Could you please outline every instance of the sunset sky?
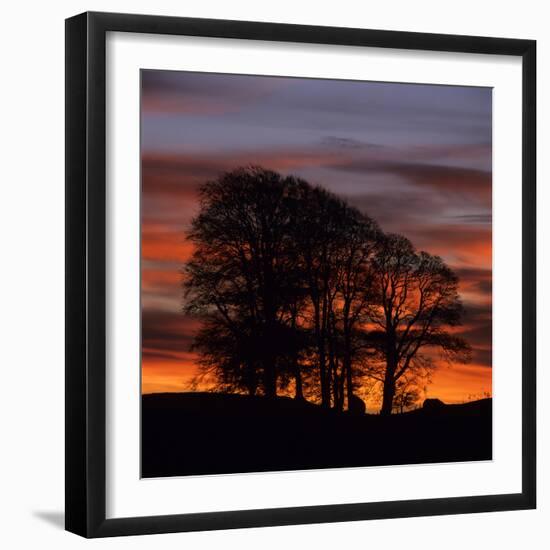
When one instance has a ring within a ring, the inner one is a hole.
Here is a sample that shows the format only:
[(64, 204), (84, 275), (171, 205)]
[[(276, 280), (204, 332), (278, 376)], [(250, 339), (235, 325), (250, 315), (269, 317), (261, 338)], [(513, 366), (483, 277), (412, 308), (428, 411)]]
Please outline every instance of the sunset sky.
[(142, 76), (142, 392), (185, 391), (187, 382), (195, 372), (195, 356), (188, 350), (199, 322), (181, 314), (180, 269), (191, 252), (184, 236), (198, 207), (197, 191), (201, 183), (238, 166), (253, 164), (301, 177), (313, 184), (323, 185), (378, 221), (384, 231), (403, 233), (418, 248), (440, 256), (457, 272), (466, 313), (460, 332), (475, 350), (470, 365), (440, 365), (427, 394), (454, 403), (491, 391), (491, 312), (492, 260), (491, 229), (492, 89), (409, 84), (399, 84), (144, 70)]

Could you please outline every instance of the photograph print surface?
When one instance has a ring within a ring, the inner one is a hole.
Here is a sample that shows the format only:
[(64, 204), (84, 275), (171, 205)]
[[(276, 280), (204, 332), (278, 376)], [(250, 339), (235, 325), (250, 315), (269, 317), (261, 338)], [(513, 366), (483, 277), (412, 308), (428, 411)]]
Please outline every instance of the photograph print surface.
[(492, 457), (492, 94), (489, 88), (151, 70), (141, 70), (141, 217), (142, 391), (141, 476), (151, 477), (488, 460)]

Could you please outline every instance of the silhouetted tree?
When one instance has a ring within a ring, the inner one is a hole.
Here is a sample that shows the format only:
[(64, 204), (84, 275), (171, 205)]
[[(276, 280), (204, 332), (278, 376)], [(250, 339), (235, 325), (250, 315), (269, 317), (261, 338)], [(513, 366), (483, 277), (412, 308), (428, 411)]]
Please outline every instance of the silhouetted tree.
[(352, 400), (354, 387), (353, 378), (353, 360), (357, 350), (358, 325), (367, 322), (371, 304), (375, 297), (374, 286), (374, 275), (372, 271), (372, 259), (381, 238), (381, 232), (375, 222), (353, 209), (349, 209), (346, 218), (343, 229), (344, 235), (344, 243), (341, 250), (340, 265), (337, 287), (338, 291), (339, 316), (341, 325), (343, 358), (342, 356), (342, 379), (345, 379), (348, 407)]
[[(297, 293), (292, 287), (295, 255), (289, 233), (293, 223), (291, 205), (299, 182), (293, 178), (285, 178), (274, 172), (255, 167), (235, 170), (203, 185), (200, 192), (201, 201), (199, 215), (193, 219), (188, 238), (194, 245), (193, 258), (184, 266), (184, 286), (187, 312), (201, 316), (205, 321), (205, 327), (196, 344), (210, 366), (217, 360), (216, 368), (223, 376), (249, 369), (262, 370), (249, 389), (252, 393), (259, 385), (267, 397), (275, 397), (277, 390), (277, 369), (289, 362), (280, 360), (288, 351), (280, 346), (288, 332), (288, 319)], [(247, 344), (260, 351), (250, 359), (244, 351)], [(239, 354), (234, 358), (233, 353), (239, 350)]]
[(316, 345), (321, 404), (326, 407), (330, 407), (331, 397), (331, 380), (332, 374), (329, 364), (329, 350), (330, 312), (336, 293), (338, 255), (343, 244), (340, 224), (345, 205), (330, 193), (320, 188), (312, 187), (304, 182), (300, 188), (300, 196), (297, 202), (297, 218), (293, 230), (293, 238), (303, 272), (304, 283), (308, 294), (311, 310), (310, 320)]
[(393, 405), (393, 409), (400, 413), (401, 413), (413, 406), (421, 399), (421, 393), (416, 385), (416, 381), (414, 377), (402, 377), (396, 384), (396, 390)]
[(371, 365), (369, 374), (380, 381), (383, 385), (381, 415), (391, 415), (397, 382), (406, 374), (420, 376), (429, 372), (433, 367), (432, 354), (438, 352), (448, 359), (465, 362), (469, 359), (470, 347), (463, 339), (452, 334), (447, 328), (460, 325), (463, 309), (458, 293), (458, 278), (440, 257), (423, 252), (417, 253), (408, 239), (402, 236), (391, 234), (384, 238), (374, 259), (373, 271), (376, 275), (376, 306), (371, 313), (371, 322), (381, 330), (381, 337), (378, 343), (383, 353), (384, 363)]
[(355, 327), (364, 313), (368, 302), (370, 279), (369, 264), (376, 240), (381, 232), (375, 222), (328, 191), (301, 182), (293, 237), (304, 279), (303, 284), (308, 294), (311, 312), (309, 321), (315, 338), (321, 403), (325, 407), (333, 406), (341, 411), (344, 397), (344, 383), (347, 383), (348, 400), (352, 393), (352, 335)]

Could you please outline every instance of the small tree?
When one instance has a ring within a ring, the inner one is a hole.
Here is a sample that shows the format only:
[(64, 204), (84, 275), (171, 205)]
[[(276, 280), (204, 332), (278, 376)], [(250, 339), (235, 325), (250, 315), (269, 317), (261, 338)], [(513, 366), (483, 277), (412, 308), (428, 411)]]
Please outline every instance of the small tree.
[(463, 339), (454, 335), (449, 329), (460, 325), (463, 309), (458, 293), (458, 278), (440, 257), (423, 252), (417, 253), (408, 239), (399, 235), (388, 235), (382, 240), (374, 261), (374, 271), (376, 275), (376, 306), (371, 313), (371, 320), (378, 328), (380, 336), (378, 343), (383, 361), (371, 367), (370, 374), (381, 382), (383, 387), (381, 415), (391, 415), (398, 382), (408, 373), (416, 378), (429, 375), (434, 366), (433, 355), (437, 353), (450, 360), (465, 362), (470, 359), (470, 347)]
[(416, 385), (416, 381), (412, 378), (403, 378), (398, 382), (396, 384), (396, 391), (393, 404), (393, 409), (397, 412), (402, 413), (416, 404), (421, 398), (421, 393), (419, 389)]

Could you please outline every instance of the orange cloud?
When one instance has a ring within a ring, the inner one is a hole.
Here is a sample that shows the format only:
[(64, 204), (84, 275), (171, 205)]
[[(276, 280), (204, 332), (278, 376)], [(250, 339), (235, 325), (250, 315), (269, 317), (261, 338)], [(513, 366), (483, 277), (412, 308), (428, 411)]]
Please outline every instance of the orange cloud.
[(492, 369), (482, 365), (468, 364), (470, 365), (457, 365), (450, 366), (442, 365), (434, 372), (432, 384), (427, 387), (428, 397), (436, 397), (448, 403), (457, 403), (482, 397), (484, 393), (492, 394)]
[(492, 269), (492, 234), (490, 226), (482, 227), (475, 225), (471, 226), (467, 224), (438, 224), (429, 226), (406, 226), (403, 231), (414, 243), (418, 248), (426, 250), (433, 254), (437, 254), (448, 260), (454, 268), (462, 267)]
[(194, 247), (185, 238), (185, 234), (183, 228), (144, 223), (142, 227), (142, 235), (141, 244), (142, 260), (149, 261), (175, 262), (183, 264), (191, 255)]
[(197, 373), (197, 369), (195, 359), (193, 355), (187, 354), (178, 357), (172, 360), (153, 359), (143, 358), (142, 363), (142, 393), (171, 392), (179, 392), (188, 390), (191, 380)]

